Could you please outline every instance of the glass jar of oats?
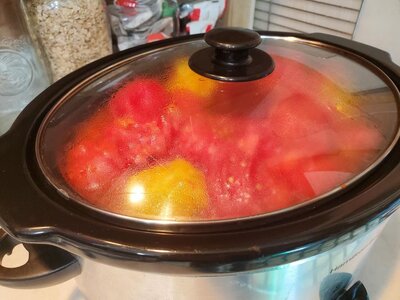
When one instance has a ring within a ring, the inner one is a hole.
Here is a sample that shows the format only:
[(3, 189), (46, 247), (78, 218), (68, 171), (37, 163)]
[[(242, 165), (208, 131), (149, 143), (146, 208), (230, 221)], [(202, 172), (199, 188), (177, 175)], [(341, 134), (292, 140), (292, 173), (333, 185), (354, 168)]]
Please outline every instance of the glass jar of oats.
[(45, 50), (53, 75), (53, 79), (57, 80), (71, 72), (93, 61), (112, 53), (112, 45), (110, 29), (106, 11), (106, 3), (102, 0), (23, 0), (25, 13), (32, 30)]

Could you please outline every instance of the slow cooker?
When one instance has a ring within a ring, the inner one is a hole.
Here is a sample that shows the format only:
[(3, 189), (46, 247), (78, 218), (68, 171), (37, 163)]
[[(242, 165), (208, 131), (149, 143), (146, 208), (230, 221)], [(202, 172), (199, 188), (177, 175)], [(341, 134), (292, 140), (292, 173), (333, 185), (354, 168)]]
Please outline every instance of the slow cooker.
[(0, 284), (13, 287), (28, 287), (48, 285), (76, 276), (80, 291), (90, 299), (368, 299), (367, 290), (357, 279), (359, 267), (388, 218), (400, 205), (400, 179), (399, 104), (400, 70), (385, 52), (360, 43), (328, 35), (254, 31), (237, 28), (217, 28), (204, 35), (187, 36), (136, 47), (101, 59), (76, 71), (50, 86), (23, 111), (8, 132), (0, 138), (0, 224), (4, 231), (1, 235), (0, 253), (5, 256), (17, 243), (23, 243), (29, 253), (29, 262), (18, 268), (0, 268)]

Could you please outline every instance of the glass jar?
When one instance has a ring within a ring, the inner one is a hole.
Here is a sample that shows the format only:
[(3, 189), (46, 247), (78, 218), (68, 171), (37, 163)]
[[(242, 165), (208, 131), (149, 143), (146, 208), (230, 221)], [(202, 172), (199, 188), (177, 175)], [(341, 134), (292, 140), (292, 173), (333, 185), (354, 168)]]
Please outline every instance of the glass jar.
[(112, 53), (112, 44), (109, 24), (106, 12), (106, 6), (103, 0), (66, 0), (62, 1), (52, 0), (24, 0), (25, 12), (32, 28), (44, 48), (50, 64), (54, 79), (57, 80), (80, 67), (100, 58)]
[(42, 51), (36, 46), (35, 42), (29, 34), (22, 12), (19, 1), (9, 0), (0, 1), (0, 135), (5, 132), (22, 109), (34, 98), (50, 84), (49, 74)]

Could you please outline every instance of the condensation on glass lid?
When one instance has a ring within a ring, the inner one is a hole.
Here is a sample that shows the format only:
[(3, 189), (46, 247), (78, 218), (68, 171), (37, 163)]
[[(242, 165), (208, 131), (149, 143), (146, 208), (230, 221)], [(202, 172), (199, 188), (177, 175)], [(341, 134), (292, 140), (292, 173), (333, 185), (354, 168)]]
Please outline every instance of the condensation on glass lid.
[[(194, 221), (219, 220), (247, 217), (284, 210), (310, 201), (326, 194), (343, 188), (377, 162), (392, 143), (398, 128), (396, 99), (388, 86), (355, 90), (355, 81), (349, 78), (350, 88), (326, 75), (328, 68), (315, 68), (308, 65), (309, 53), (296, 54), (293, 58), (276, 54), (282, 45), (272, 41), (268, 47), (276, 65), (275, 72), (261, 80), (238, 83), (223, 83), (202, 77), (191, 71), (187, 65), (188, 55), (167, 54), (163, 67), (153, 74), (136, 72), (105, 97), (97, 108), (76, 118), (73, 130), (56, 151), (57, 171), (69, 196), (86, 205), (119, 215), (150, 220)], [(386, 82), (365, 67), (374, 84)], [(322, 66), (324, 59), (313, 58)]]

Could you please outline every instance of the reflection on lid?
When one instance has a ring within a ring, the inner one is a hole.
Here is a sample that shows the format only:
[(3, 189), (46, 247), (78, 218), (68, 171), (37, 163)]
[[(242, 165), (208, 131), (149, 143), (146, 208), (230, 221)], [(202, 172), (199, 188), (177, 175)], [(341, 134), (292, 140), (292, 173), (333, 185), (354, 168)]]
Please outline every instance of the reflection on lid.
[(204, 174), (184, 159), (175, 159), (175, 160), (151, 167), (138, 172), (128, 169), (126, 173), (122, 174), (102, 198), (102, 207), (111, 210), (116, 207), (123, 211), (136, 216), (151, 218), (158, 215), (164, 219), (187, 219), (195, 216), (200, 217), (202, 210), (207, 207), (208, 198)]

